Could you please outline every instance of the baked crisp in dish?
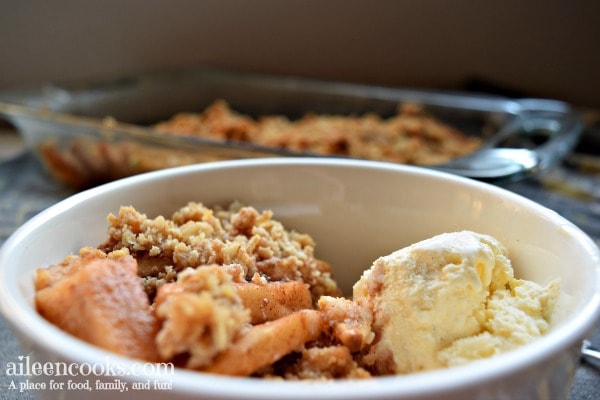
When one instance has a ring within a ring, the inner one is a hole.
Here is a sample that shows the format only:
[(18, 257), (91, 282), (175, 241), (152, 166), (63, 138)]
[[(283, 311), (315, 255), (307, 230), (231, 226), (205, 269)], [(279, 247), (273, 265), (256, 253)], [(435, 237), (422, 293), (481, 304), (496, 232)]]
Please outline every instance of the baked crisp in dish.
[(421, 108), (414, 104), (403, 104), (399, 106), (397, 114), (389, 118), (383, 118), (375, 114), (368, 114), (360, 116), (346, 115), (319, 115), (310, 113), (297, 120), (291, 120), (287, 117), (275, 115), (271, 116), (266, 115), (255, 119), (232, 110), (225, 101), (219, 99), (201, 113), (180, 113), (169, 120), (154, 125), (157, 130), (175, 134), (188, 135), (214, 139), (246, 142), (268, 147), (281, 148), (298, 152), (334, 156), (343, 156), (418, 165), (435, 165), (472, 152), (481, 145), (481, 139), (466, 135), (423, 112)]
[[(427, 114), (418, 106), (411, 104), (401, 104), (396, 115), (386, 119), (374, 114), (360, 115), (325, 115), (310, 113), (295, 121), (281, 115), (265, 115), (255, 118), (233, 111), (225, 100), (218, 100), (199, 113), (180, 113), (168, 120), (157, 123), (153, 127), (160, 139), (166, 139), (167, 144), (174, 135), (177, 139), (198, 138), (221, 144), (238, 144), (255, 145), (260, 149), (282, 150), (301, 155), (314, 155), (348, 157), (417, 165), (438, 165), (477, 150), (481, 145), (483, 139), (465, 134)], [(204, 150), (196, 152), (188, 141), (186, 148), (161, 145), (132, 140), (113, 141), (83, 136), (76, 136), (64, 143), (53, 140), (42, 141), (37, 148), (40, 156), (50, 173), (59, 181), (76, 188), (84, 188), (131, 175), (176, 166), (222, 160), (233, 157)], [(240, 153), (240, 157), (260, 157), (269, 153)], [(107, 117), (106, 123), (109, 128), (115, 121)]]

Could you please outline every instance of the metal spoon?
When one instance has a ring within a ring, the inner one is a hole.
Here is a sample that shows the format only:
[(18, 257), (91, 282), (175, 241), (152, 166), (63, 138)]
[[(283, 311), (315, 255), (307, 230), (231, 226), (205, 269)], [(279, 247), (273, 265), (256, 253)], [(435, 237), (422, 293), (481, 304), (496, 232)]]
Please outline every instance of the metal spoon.
[(455, 159), (445, 164), (433, 168), (438, 170), (452, 173), (471, 178), (486, 180), (491, 180), (511, 178), (517, 177), (534, 169), (540, 165), (540, 159), (536, 152), (527, 149), (515, 148), (490, 148), (481, 150), (469, 155)]
[(584, 339), (581, 349), (581, 354), (583, 359), (587, 362), (600, 368), (600, 349), (593, 347), (590, 341)]

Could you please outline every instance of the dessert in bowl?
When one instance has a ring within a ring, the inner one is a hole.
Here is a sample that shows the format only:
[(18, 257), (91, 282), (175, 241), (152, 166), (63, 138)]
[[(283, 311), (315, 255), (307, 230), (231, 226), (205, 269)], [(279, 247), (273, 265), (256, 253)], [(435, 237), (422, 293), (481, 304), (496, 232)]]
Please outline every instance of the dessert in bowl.
[[(540, 397), (563, 398), (567, 396), (582, 340), (593, 326), (599, 314), (600, 256), (594, 242), (574, 225), (554, 212), (526, 199), (494, 186), (426, 169), (366, 161), (307, 159), (272, 159), (222, 162), (182, 167), (131, 177), (80, 193), (46, 210), (19, 229), (3, 246), (1, 260), (2, 310), (22, 341), (24, 350), (39, 362), (97, 365), (114, 364), (117, 374), (51, 376), (56, 380), (90, 383), (92, 391), (64, 390), (59, 395), (68, 397), (105, 397), (103, 382), (122, 381), (129, 390), (122, 393), (113, 389), (110, 395), (127, 397), (234, 398), (424, 398), (472, 398), (477, 396)], [(472, 231), (495, 238), (506, 247), (517, 278), (534, 282), (543, 287), (559, 281), (561, 294), (556, 303), (548, 331), (528, 344), (495, 356), (453, 367), (359, 379), (290, 381), (228, 376), (179, 368), (169, 371), (148, 368), (140, 372), (140, 360), (105, 351), (69, 334), (42, 317), (35, 308), (35, 275), (38, 269), (55, 264), (83, 247), (102, 243), (106, 240), (107, 215), (118, 213), (121, 207), (130, 205), (150, 216), (170, 215), (191, 201), (213, 206), (238, 201), (260, 210), (269, 210), (286, 228), (309, 234), (316, 244), (315, 256), (331, 265), (332, 275), (343, 293), (350, 297), (354, 285), (379, 258), (411, 245), (447, 232)], [(38, 394), (55, 398), (60, 393), (47, 390)], [(147, 382), (156, 386), (155, 390), (141, 389)], [(38, 376), (38, 380), (48, 380), (48, 376)]]

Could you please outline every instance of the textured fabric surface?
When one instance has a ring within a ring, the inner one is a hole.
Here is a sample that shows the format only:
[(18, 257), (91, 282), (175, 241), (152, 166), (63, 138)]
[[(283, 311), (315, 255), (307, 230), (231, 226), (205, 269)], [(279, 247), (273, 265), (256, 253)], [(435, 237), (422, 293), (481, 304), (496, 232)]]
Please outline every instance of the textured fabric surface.
[[(599, 179), (597, 175), (587, 175), (559, 167), (539, 179), (529, 179), (519, 182), (504, 184), (505, 188), (525, 196), (559, 213), (576, 224), (600, 244), (600, 199), (597, 192)], [(26, 154), (0, 164), (0, 245), (18, 227), (40, 211), (73, 193), (55, 183), (46, 176), (32, 156)], [(9, 386), (13, 378), (6, 375), (6, 366), (8, 362), (17, 362), (19, 356), (23, 355), (23, 351), (4, 319), (0, 316), (0, 399), (15, 399), (22, 400), (35, 398), (35, 392), (27, 389), (21, 393), (17, 390), (10, 390)], [(573, 387), (569, 399), (574, 400), (590, 400), (598, 398), (600, 391), (600, 368), (583, 362), (577, 368)], [(600, 326), (596, 326), (596, 332), (589, 338), (596, 347), (600, 347)], [(569, 182), (569, 187), (557, 190), (557, 182), (562, 181)]]

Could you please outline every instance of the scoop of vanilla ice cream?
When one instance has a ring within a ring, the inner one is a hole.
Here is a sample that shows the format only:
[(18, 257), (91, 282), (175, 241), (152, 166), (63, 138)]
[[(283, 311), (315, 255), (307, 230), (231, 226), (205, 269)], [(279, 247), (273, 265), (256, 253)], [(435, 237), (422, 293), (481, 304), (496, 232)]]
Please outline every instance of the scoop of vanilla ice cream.
[[(518, 334), (520, 344), (528, 340), (525, 336), (546, 330), (548, 313), (544, 308), (550, 305), (548, 292), (535, 283), (516, 280), (505, 247), (493, 237), (468, 231), (462, 231), (438, 235), (377, 259), (354, 286), (354, 300), (370, 308), (373, 313), (373, 330), (377, 338), (362, 362), (380, 373), (405, 373), (440, 368), (491, 355), (497, 351), (509, 348), (510, 336), (524, 325), (532, 327)], [(487, 335), (495, 338), (486, 342), (486, 350), (477, 350)], [(514, 295), (519, 287), (526, 287), (518, 297)], [(473, 338), (473, 343), (465, 342), (466, 338)], [(543, 293), (547, 300), (538, 301)], [(498, 333), (503, 340), (495, 340)], [(496, 341), (504, 341), (498, 346)]]
[(499, 289), (493, 292), (487, 302), (486, 311), (487, 318), (482, 332), (476, 335), (459, 339), (446, 348), (440, 351), (438, 357), (443, 364), (447, 366), (461, 365), (471, 361), (496, 355), (521, 346), (546, 333), (550, 327), (552, 312), (560, 295), (560, 286), (558, 281), (553, 281), (544, 287), (533, 282), (515, 279), (508, 283), (506, 289)]

